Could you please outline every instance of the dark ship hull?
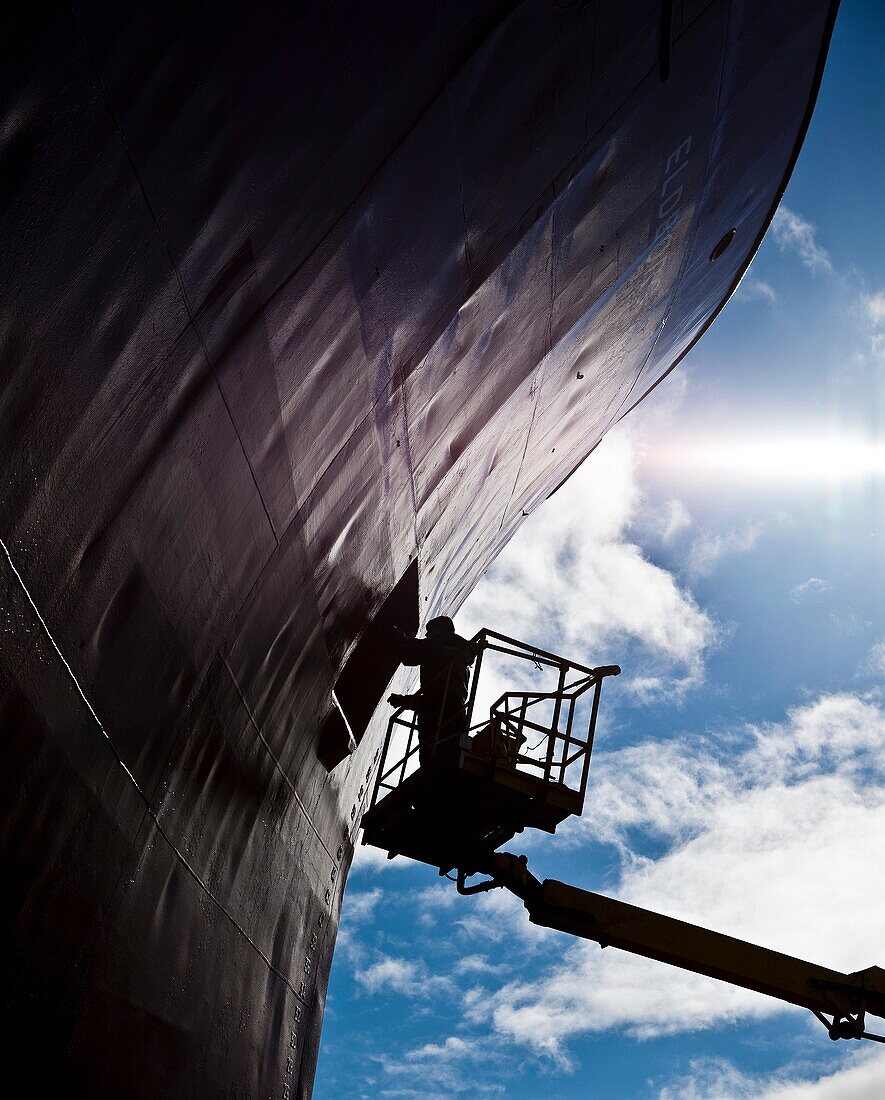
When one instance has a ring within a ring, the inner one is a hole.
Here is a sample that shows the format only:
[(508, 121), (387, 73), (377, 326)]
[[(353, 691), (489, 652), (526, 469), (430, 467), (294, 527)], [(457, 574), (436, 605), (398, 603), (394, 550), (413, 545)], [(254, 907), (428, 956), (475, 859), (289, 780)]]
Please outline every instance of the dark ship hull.
[[(128, 1097), (305, 1096), (310, 1093), (340, 900), (379, 739), (373, 712), (393, 671), (381, 627), (454, 611), (519, 524), (589, 454), (607, 428), (655, 385), (710, 323), (754, 253), (791, 170), (818, 85), (835, 7), (828, 2), (592, 2), (252, 5), (106, 4), (11, 4), (2, 22), (0, 394), (2, 638), (2, 1029), (7, 1051), (43, 1094)], [(359, 744), (351, 755), (344, 714)]]

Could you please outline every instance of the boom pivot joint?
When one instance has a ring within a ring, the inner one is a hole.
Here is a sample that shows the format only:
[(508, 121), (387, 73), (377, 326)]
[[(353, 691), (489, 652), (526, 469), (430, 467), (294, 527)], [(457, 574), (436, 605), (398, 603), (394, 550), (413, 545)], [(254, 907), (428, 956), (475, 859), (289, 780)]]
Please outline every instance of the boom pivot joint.
[[(498, 853), (492, 852), (477, 859), (475, 867), (457, 869), (457, 889), (461, 895), (470, 895), (484, 892), (498, 888), (505, 888), (520, 898), (527, 906), (539, 899), (543, 890), (542, 884), (528, 871), (526, 855), (516, 855), (506, 852)], [(472, 885), (467, 885), (467, 879), (478, 873), (490, 876), (482, 881)]]

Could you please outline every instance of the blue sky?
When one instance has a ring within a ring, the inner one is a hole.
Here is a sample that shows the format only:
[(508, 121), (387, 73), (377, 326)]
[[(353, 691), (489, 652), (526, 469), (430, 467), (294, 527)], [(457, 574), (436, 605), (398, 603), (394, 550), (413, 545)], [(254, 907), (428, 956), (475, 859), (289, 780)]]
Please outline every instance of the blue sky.
[[(879, 838), (885, 833), (885, 276), (885, 6), (849, 1), (842, 5), (817, 110), (781, 211), (735, 298), (671, 379), (604, 441), (591, 461), (516, 537), (458, 618), (462, 631), (489, 624), (592, 664), (619, 662), (625, 673), (606, 688), (585, 814), (551, 838), (520, 838), (536, 875), (560, 878), (848, 971), (885, 961), (885, 876)], [(530, 926), (520, 905), (500, 892), (462, 899), (429, 868), (376, 859), (364, 848), (352, 871), (330, 987), (315, 1096), (338, 1097), (676, 1098), (870, 1099), (885, 1095), (885, 1047), (831, 1042), (810, 1015), (746, 992)]]

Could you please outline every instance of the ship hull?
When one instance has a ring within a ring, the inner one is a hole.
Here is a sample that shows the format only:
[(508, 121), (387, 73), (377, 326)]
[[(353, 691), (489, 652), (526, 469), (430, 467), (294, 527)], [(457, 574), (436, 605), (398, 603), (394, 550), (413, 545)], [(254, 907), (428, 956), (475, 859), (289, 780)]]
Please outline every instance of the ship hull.
[(343, 887), (375, 766), (383, 717), (375, 712), (394, 670), (383, 631), (455, 611), (521, 522), (588, 456), (605, 432), (672, 369), (723, 305), (759, 244), (795, 160), (820, 77), (835, 8), (827, 2), (487, 3), (467, 4), (141, 4), (11, 5), (3, 15), (0, 303), (0, 552), (2, 776), (0, 975), (4, 1046), (46, 1094), (99, 1097), (305, 1097), (310, 1094)]

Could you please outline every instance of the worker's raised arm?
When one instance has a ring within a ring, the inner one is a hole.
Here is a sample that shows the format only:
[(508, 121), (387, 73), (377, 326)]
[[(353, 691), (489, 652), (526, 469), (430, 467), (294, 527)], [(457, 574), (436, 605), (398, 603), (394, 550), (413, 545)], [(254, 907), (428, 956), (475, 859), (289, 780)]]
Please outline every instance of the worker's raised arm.
[(420, 665), (427, 655), (427, 643), (425, 639), (412, 638), (407, 635), (398, 627), (392, 627), (393, 643), (397, 656), (401, 664), (412, 667)]

